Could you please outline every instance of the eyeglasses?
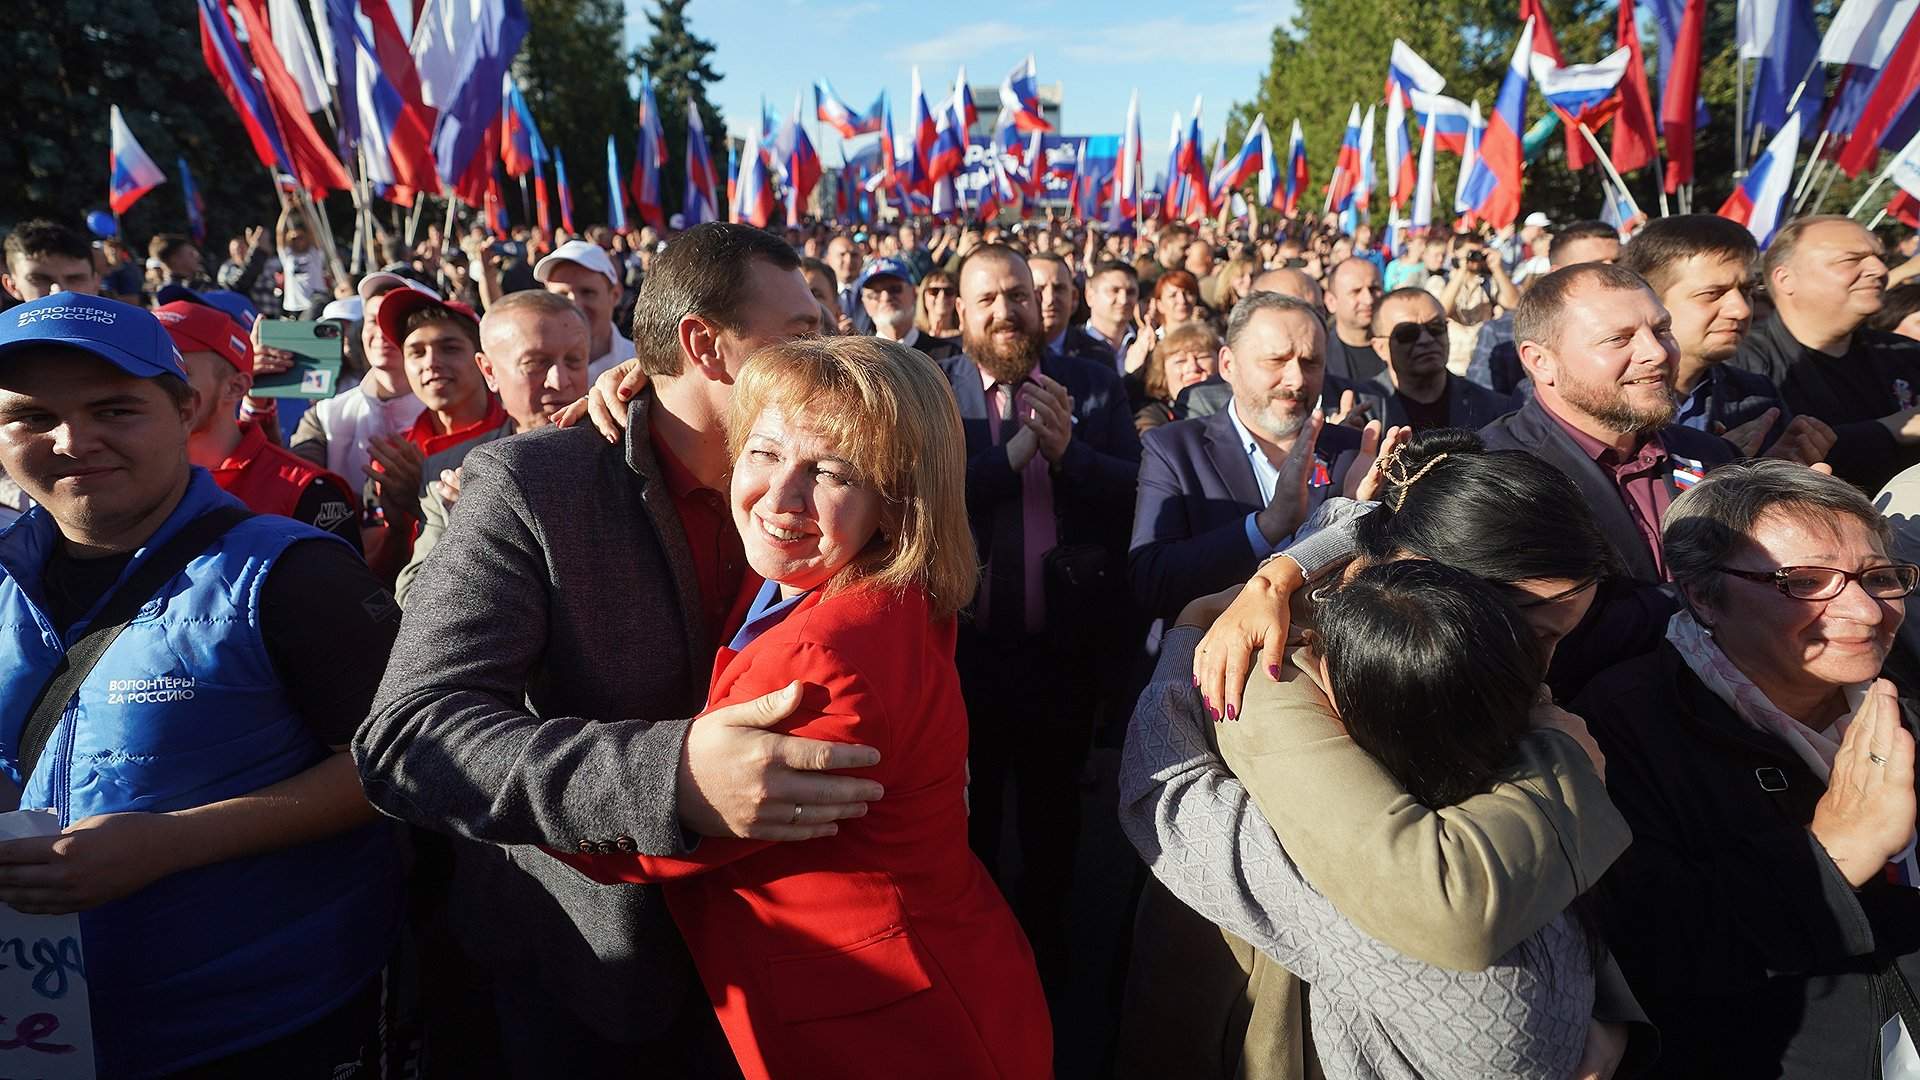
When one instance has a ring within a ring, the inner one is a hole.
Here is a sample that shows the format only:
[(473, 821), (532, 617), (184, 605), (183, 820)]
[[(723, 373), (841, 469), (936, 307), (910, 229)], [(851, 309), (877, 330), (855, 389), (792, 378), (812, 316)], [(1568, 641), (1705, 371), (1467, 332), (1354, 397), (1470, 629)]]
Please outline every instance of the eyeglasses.
[(1446, 340), (1448, 333), (1446, 321), (1442, 319), (1426, 323), (1406, 322), (1398, 324), (1386, 336), (1394, 342), (1403, 346), (1409, 346), (1415, 343), (1423, 333), (1428, 336), (1438, 340)]
[(1787, 566), (1771, 571), (1751, 571), (1725, 567), (1718, 568), (1722, 573), (1747, 580), (1774, 585), (1782, 594), (1796, 599), (1812, 601), (1825, 600), (1838, 596), (1850, 582), (1858, 582), (1869, 597), (1877, 599), (1901, 598), (1911, 594), (1920, 583), (1920, 565), (1900, 563), (1872, 567), (1856, 572), (1817, 566)]
[(929, 296), (944, 296), (952, 294), (952, 289), (946, 287), (934, 286), (929, 287), (925, 287), (921, 290), (924, 295)]

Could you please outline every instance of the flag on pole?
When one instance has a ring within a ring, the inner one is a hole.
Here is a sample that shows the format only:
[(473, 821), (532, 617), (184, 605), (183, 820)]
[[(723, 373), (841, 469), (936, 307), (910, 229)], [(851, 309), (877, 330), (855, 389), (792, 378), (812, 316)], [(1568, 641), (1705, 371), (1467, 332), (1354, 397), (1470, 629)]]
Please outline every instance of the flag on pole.
[(197, 188), (185, 158), (180, 156), (177, 161), (185, 212), (189, 227), (189, 232), (196, 244), (205, 244), (205, 208), (204, 201)]
[(664, 200), (662, 178), (667, 160), (667, 145), (649, 72), (643, 68), (641, 75), (641, 91), (638, 103), (638, 139), (631, 181), (631, 188), (637, 217), (658, 229), (665, 227)]
[(1785, 218), (1785, 203), (1793, 185), (1795, 160), (1798, 150), (1801, 122), (1800, 114), (1796, 112), (1788, 117), (1763, 154), (1754, 161), (1747, 175), (1718, 211), (1719, 215), (1746, 226), (1763, 249), (1768, 245)]
[(908, 162), (908, 183), (911, 190), (924, 195), (930, 193), (932, 184), (931, 157), (938, 134), (937, 125), (928, 107), (917, 66), (912, 69), (912, 100), (909, 120), (911, 128)]
[(1180, 140), (1176, 166), (1184, 182), (1183, 190), (1194, 188), (1205, 191), (1208, 179), (1208, 171), (1204, 156), (1204, 144), (1200, 116), (1203, 103), (1201, 96), (1197, 95), (1192, 112), (1188, 120), (1185, 137)]
[[(1534, 21), (1533, 54), (1549, 61), (1556, 66), (1564, 64), (1564, 55), (1558, 43), (1541, 0), (1521, 0), (1518, 14), (1523, 23), (1530, 18)], [(1564, 132), (1565, 151), (1567, 167), (1575, 171), (1583, 170), (1594, 161), (1591, 149), (1576, 130), (1569, 129)]]
[(1430, 119), (1423, 127), (1417, 177), (1414, 188), (1411, 215), (1409, 226), (1414, 231), (1423, 232), (1431, 228), (1436, 185), (1435, 175), (1436, 126)]
[(718, 208), (718, 183), (705, 134), (703, 123), (697, 103), (689, 95), (687, 107), (686, 190), (683, 211), (684, 223), (689, 228), (702, 223), (722, 220)]
[(1904, 138), (1911, 133), (1916, 120), (1920, 120), (1920, 110), (1915, 107), (1916, 98), (1920, 96), (1920, 20), (1906, 26), (1886, 62), (1839, 159), (1840, 166), (1850, 178), (1857, 176), (1873, 164), (1881, 147), (1890, 137)]
[(1511, 225), (1518, 217), (1523, 180), (1524, 160), (1521, 143), (1528, 86), (1528, 68), (1533, 52), (1534, 24), (1530, 18), (1525, 25), (1497, 96), (1466, 191), (1468, 201), (1477, 216), (1497, 229)]
[(1470, 213), (1473, 208), (1467, 199), (1467, 185), (1477, 160), (1485, 129), (1478, 101), (1471, 102), (1469, 114), (1469, 130), (1457, 178), (1454, 208), (1456, 214)]
[(1620, 48), (1601, 61), (1587, 65), (1557, 66), (1535, 53), (1532, 59), (1532, 77), (1549, 104), (1570, 128), (1582, 124), (1596, 133), (1617, 111), (1621, 103), (1620, 84), (1632, 59), (1630, 49)]
[(1266, 143), (1269, 138), (1262, 113), (1248, 129), (1238, 152), (1212, 175), (1209, 186), (1209, 196), (1216, 204), (1231, 191), (1259, 172), (1267, 155)]
[(1290, 216), (1295, 213), (1301, 196), (1309, 187), (1310, 179), (1306, 148), (1301, 124), (1297, 118), (1292, 123), (1286, 171), (1282, 211)]
[(846, 140), (880, 130), (882, 101), (877, 98), (873, 108), (864, 114), (855, 112), (836, 93), (827, 79), (821, 77), (814, 85), (816, 119), (832, 127)]
[(535, 127), (523, 96), (509, 72), (503, 77), (502, 136), (501, 143), (503, 163), (509, 177), (520, 177), (533, 170), (536, 164), (534, 151)]
[(299, 92), (303, 108), (309, 113), (322, 112), (329, 100), (323, 66), (296, 0), (267, 0), (267, 12), (274, 44)]
[(781, 166), (787, 178), (786, 222), (791, 226), (799, 226), (809, 197), (823, 176), (821, 163), (802, 122), (802, 100), (797, 94), (790, 120), (775, 143), (779, 149)]
[(757, 121), (739, 159), (738, 177), (736, 182), (737, 198), (734, 220), (763, 228), (771, 223), (774, 211), (775, 197), (765, 158), (761, 149), (762, 135)]
[(122, 214), (147, 192), (165, 181), (164, 175), (131, 133), (117, 105), (111, 105), (110, 111), (109, 194), (110, 207), (115, 215)]
[(1737, 0), (1736, 39), (1740, 57), (1755, 62), (1746, 123), (1777, 132), (1785, 120), (1787, 105), (1804, 77), (1808, 81), (1796, 107), (1802, 114), (1802, 131), (1817, 122), (1825, 94), (1825, 72), (1816, 62), (1819, 32), (1810, 0)]
[(1391, 48), (1388, 81), (1389, 86), (1399, 86), (1403, 91), (1436, 94), (1444, 90), (1447, 80), (1402, 40), (1396, 38)]
[(1619, 115), (1613, 131), (1610, 156), (1616, 169), (1625, 174), (1652, 164), (1656, 156), (1656, 129), (1633, 0), (1620, 0), (1616, 29), (1616, 43), (1630, 52), (1627, 68), (1621, 81), (1621, 103)]
[(1667, 154), (1667, 167), (1664, 187), (1669, 195), (1694, 179), (1694, 137), (1706, 4), (1706, 0), (1675, 0), (1683, 6), (1671, 60), (1671, 74), (1665, 77), (1660, 116)]
[(936, 183), (957, 173), (964, 168), (970, 118), (968, 103), (961, 100), (961, 93), (964, 89), (964, 67), (961, 67), (954, 94), (945, 102), (935, 123), (935, 139), (928, 158), (928, 177)]
[(1184, 136), (1181, 114), (1176, 111), (1173, 115), (1171, 124), (1169, 150), (1165, 169), (1158, 215), (1163, 220), (1171, 221), (1176, 217), (1180, 201), (1180, 179), (1179, 164)]
[(1459, 99), (1441, 94), (1430, 94), (1414, 90), (1408, 97), (1416, 123), (1435, 126), (1435, 151), (1464, 155), (1471, 127), (1469, 106)]
[(557, 191), (560, 210), (562, 228), (570, 235), (578, 235), (572, 216), (572, 195), (565, 165), (563, 152), (556, 145), (554, 152)]
[(1345, 211), (1350, 205), (1357, 185), (1360, 160), (1360, 114), (1358, 102), (1351, 106), (1337, 159), (1327, 187), (1328, 205), (1331, 209)]
[(377, 185), (398, 189), (390, 196), (404, 205), (411, 204), (413, 191), (433, 190), (437, 185), (427, 129), (422, 122), (420, 110), (408, 107), (397, 87), (391, 82), (377, 60), (373, 43), (355, 26), (354, 56), (356, 100), (350, 109), (357, 114), (367, 177)]
[(1360, 161), (1356, 176), (1356, 185), (1353, 197), (1353, 205), (1361, 221), (1370, 221), (1370, 201), (1376, 185), (1374, 150), (1375, 108), (1370, 104), (1362, 120), (1359, 144), (1360, 148)]
[[(435, 124), (431, 143), (439, 176), (471, 204), (479, 201), (468, 196), (482, 194), (487, 175), (491, 173), (492, 153), (475, 162), (484, 145), (499, 136), (496, 125), (502, 101), (497, 88), (518, 52), (529, 26), (522, 0), (473, 0), (479, 13), (472, 25), (473, 33), (462, 42), (451, 99), (445, 102)], [(477, 171), (479, 183), (473, 183)]]
[(475, 35), (480, 14), (472, 0), (422, 0), (416, 9), (409, 48), (420, 83), (421, 96), (424, 103), (437, 109), (444, 109), (450, 104), (457, 89), (462, 46)]
[(1132, 217), (1141, 210), (1144, 199), (1144, 186), (1142, 178), (1142, 143), (1139, 122), (1139, 97), (1137, 87), (1131, 94), (1123, 133), (1119, 159), (1116, 165), (1116, 186), (1111, 206), (1116, 217)]
[(609, 223), (615, 233), (627, 231), (627, 223), (624, 193), (624, 186), (622, 182), (615, 138), (610, 134), (607, 140), (607, 175), (609, 186)]
[(351, 181), (330, 147), (323, 142), (305, 109), (300, 90), (289, 73), (272, 40), (264, 0), (240, 0), (235, 6), (246, 28), (254, 64), (259, 73), (264, 91), (262, 97), (278, 131), (293, 173), (307, 191), (320, 195), (329, 190), (345, 190), (351, 186)]
[(1045, 119), (1039, 99), (1034, 57), (1030, 54), (1023, 64), (1018, 65), (1004, 78), (1000, 91), (1000, 109), (1003, 114), (1011, 114), (1015, 125), (1020, 132), (1025, 133), (1053, 131), (1052, 125)]
[(354, 39), (359, 30), (354, 14), (353, 0), (308, 0), (314, 23), (324, 78), (336, 90), (335, 99), (342, 107), (336, 118), (336, 146), (343, 161), (351, 157), (361, 138), (357, 113), (357, 65), (354, 55)]
[(1402, 206), (1411, 196), (1415, 180), (1415, 162), (1406, 131), (1412, 93), (1438, 94), (1445, 88), (1446, 80), (1402, 40), (1396, 38), (1392, 45), (1385, 95), (1387, 102), (1387, 167), (1389, 196), (1393, 207)]

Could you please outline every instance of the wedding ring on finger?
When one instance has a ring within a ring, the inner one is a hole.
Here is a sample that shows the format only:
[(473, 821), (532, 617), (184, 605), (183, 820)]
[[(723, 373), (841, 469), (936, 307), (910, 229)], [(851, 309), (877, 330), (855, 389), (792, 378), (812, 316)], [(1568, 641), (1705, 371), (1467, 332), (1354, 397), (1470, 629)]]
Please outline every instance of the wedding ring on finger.
[(1888, 762), (1887, 758), (1877, 753), (1869, 750), (1869, 760), (1876, 765), (1884, 767)]
[(803, 807), (799, 804), (794, 804), (793, 813), (790, 820), (790, 824), (799, 824), (802, 815)]

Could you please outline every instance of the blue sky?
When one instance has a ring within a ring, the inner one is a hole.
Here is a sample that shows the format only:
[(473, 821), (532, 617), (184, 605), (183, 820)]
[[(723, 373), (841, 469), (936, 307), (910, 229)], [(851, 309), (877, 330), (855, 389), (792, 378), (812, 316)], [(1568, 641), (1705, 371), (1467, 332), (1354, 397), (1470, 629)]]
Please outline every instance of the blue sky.
[[(930, 106), (946, 95), (960, 63), (966, 65), (970, 84), (994, 84), (1032, 52), (1041, 83), (1063, 82), (1063, 134), (1113, 134), (1123, 127), (1130, 90), (1140, 89), (1144, 160), (1151, 163), (1165, 160), (1173, 111), (1186, 116), (1197, 93), (1203, 97), (1202, 123), (1209, 143), (1217, 136), (1230, 105), (1252, 98), (1270, 59), (1270, 31), (1295, 11), (1293, 0), (1252, 0), (1192, 5), (1146, 0), (1019, 0), (1005, 5), (882, 2), (878, 0), (697, 0), (686, 11), (692, 31), (715, 44), (714, 67), (724, 78), (711, 94), (736, 136), (744, 136), (762, 96), (784, 117), (799, 92), (811, 111), (813, 80), (824, 76), (855, 109), (864, 109), (884, 87), (890, 91), (898, 126), (910, 93), (910, 68), (918, 63)], [(635, 46), (646, 32), (646, 0), (626, 0), (628, 46)], [(825, 161), (837, 164), (839, 136), (816, 124), (809, 127)]]

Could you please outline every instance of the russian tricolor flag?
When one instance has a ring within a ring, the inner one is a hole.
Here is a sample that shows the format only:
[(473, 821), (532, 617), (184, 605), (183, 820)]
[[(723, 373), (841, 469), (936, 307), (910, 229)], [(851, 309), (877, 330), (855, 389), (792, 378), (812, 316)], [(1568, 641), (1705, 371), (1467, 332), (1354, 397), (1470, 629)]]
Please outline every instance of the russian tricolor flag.
[(763, 136), (757, 123), (745, 145), (746, 153), (740, 158), (737, 185), (737, 204), (735, 208), (735, 219), (764, 229), (772, 220), (776, 201), (764, 155), (760, 148)]
[(689, 228), (702, 223), (721, 220), (718, 209), (718, 183), (697, 104), (690, 96), (687, 102), (686, 192), (683, 211), (685, 225)]
[(1142, 173), (1142, 141), (1139, 120), (1139, 101), (1137, 88), (1132, 91), (1122, 137), (1119, 158), (1116, 164), (1115, 187), (1111, 207), (1116, 218), (1131, 216), (1139, 212), (1144, 196)]
[(122, 214), (150, 189), (166, 181), (164, 175), (131, 133), (117, 104), (110, 107), (110, 174), (109, 189), (111, 210), (116, 215)]
[(1532, 57), (1531, 72), (1541, 92), (1569, 128), (1584, 125), (1591, 131), (1596, 131), (1612, 117), (1621, 104), (1620, 85), (1631, 59), (1631, 49), (1622, 48), (1597, 63), (1561, 67), (1537, 53)]
[(1522, 141), (1534, 25), (1530, 17), (1523, 30), (1497, 96), (1493, 114), (1481, 143), (1479, 157), (1463, 195), (1475, 214), (1497, 229), (1507, 227), (1518, 218), (1524, 167)]
[(1240, 150), (1213, 174), (1209, 184), (1209, 196), (1216, 205), (1232, 190), (1260, 171), (1270, 151), (1267, 146), (1268, 136), (1263, 115), (1259, 115), (1247, 131)]
[[(1362, 120), (1359, 143), (1360, 151), (1359, 167), (1356, 174), (1357, 182), (1353, 197), (1353, 207), (1361, 216), (1363, 220), (1370, 216), (1369, 204), (1375, 187), (1374, 150), (1375, 108), (1370, 104)], [(1404, 138), (1404, 125), (1402, 131)]]
[(413, 191), (438, 188), (429, 141), (429, 134), (418, 110), (408, 108), (399, 89), (389, 80), (377, 57), (374, 44), (356, 25), (354, 38), (355, 102), (367, 177), (376, 184), (403, 189), (403, 197), (394, 200), (410, 205)]
[(1024, 63), (1015, 67), (1003, 81), (1000, 91), (1000, 110), (1002, 114), (1010, 114), (1017, 129), (1023, 133), (1052, 131), (1052, 127), (1045, 119), (1040, 106), (1034, 58), (1031, 53)]
[(609, 189), (609, 224), (616, 233), (625, 232), (627, 228), (624, 193), (617, 154), (617, 148), (614, 136), (610, 134), (607, 139), (607, 162)]
[(1289, 148), (1288, 162), (1285, 181), (1283, 213), (1290, 215), (1295, 213), (1301, 194), (1307, 190), (1310, 180), (1304, 137), (1300, 122), (1296, 117), (1292, 125)]
[(937, 182), (964, 169), (968, 132), (977, 117), (965, 79), (965, 72), (962, 66), (957, 76), (954, 93), (941, 111), (942, 115), (936, 122), (933, 144), (927, 159), (927, 174), (930, 180)]
[(911, 190), (924, 194), (930, 193), (932, 180), (930, 168), (931, 157), (938, 134), (938, 127), (928, 106), (917, 65), (912, 70), (912, 101), (910, 121), (911, 129), (908, 180)]
[(1430, 124), (1435, 128), (1435, 150), (1464, 156), (1472, 129), (1470, 110), (1466, 103), (1449, 96), (1414, 91), (1409, 95), (1416, 122), (1423, 125)]
[(850, 139), (879, 130), (880, 120), (880, 102), (876, 102), (875, 108), (865, 115), (857, 113), (838, 96), (827, 79), (823, 78), (816, 81), (814, 88), (817, 119), (835, 129), (843, 138)]
[(1768, 245), (1782, 222), (1785, 200), (1792, 186), (1801, 125), (1801, 113), (1794, 111), (1768, 145), (1767, 149), (1751, 166), (1747, 175), (1717, 212), (1721, 216), (1745, 225), (1763, 249)]
[(1333, 173), (1328, 186), (1328, 205), (1331, 209), (1345, 211), (1350, 207), (1357, 184), (1360, 161), (1360, 139), (1361, 135), (1359, 106), (1356, 102), (1352, 105)]
[(630, 184), (638, 217), (657, 228), (663, 228), (665, 224), (662, 176), (667, 159), (666, 140), (649, 73), (643, 68), (639, 107), (637, 148)]
[(577, 235), (572, 215), (572, 196), (562, 151), (556, 146), (554, 150), (557, 189), (562, 227), (568, 234)]

